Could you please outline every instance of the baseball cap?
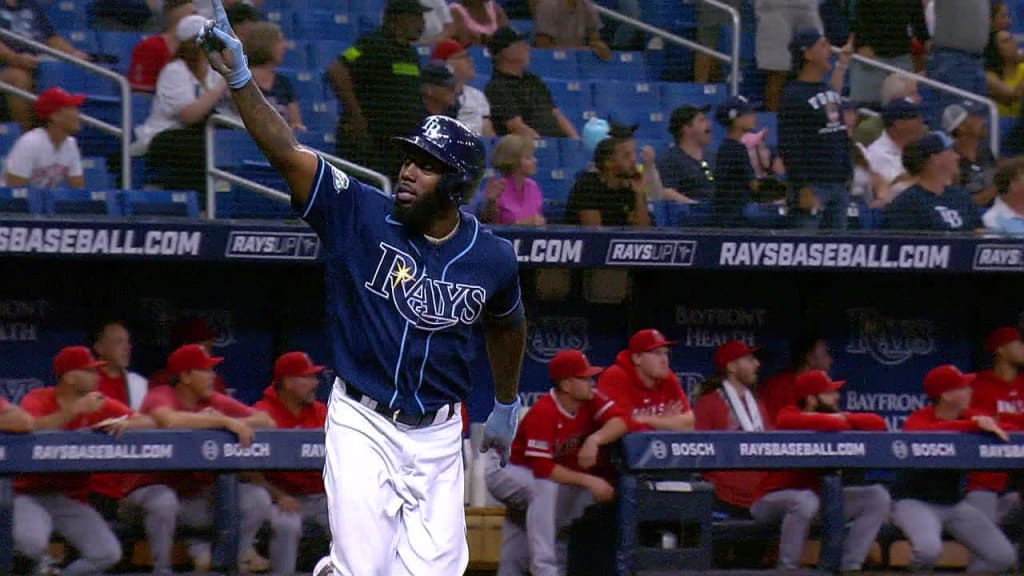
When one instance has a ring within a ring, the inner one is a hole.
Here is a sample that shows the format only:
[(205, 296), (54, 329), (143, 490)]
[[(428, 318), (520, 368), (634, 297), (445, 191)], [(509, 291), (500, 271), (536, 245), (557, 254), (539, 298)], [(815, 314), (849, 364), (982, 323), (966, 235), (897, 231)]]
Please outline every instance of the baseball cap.
[(833, 381), (826, 372), (819, 370), (815, 370), (801, 373), (796, 379), (793, 390), (794, 398), (803, 398), (810, 396), (839, 390), (845, 383), (845, 381)]
[(744, 115), (753, 113), (754, 109), (748, 99), (741, 95), (737, 95), (729, 98), (717, 107), (715, 114), (716, 121), (724, 126), (728, 127), (737, 118)]
[(715, 352), (713, 358), (714, 367), (718, 372), (723, 372), (729, 363), (733, 361), (756, 353), (760, 349), (757, 347), (750, 347), (744, 341), (734, 340), (722, 344)]
[(72, 346), (61, 349), (54, 358), (53, 363), (54, 374), (58, 379), (68, 372), (75, 370), (89, 370), (98, 368), (107, 364), (107, 362), (98, 360), (93, 356), (89, 348), (82, 346)]
[(172, 376), (176, 376), (188, 371), (195, 370), (208, 370), (213, 368), (223, 361), (223, 357), (211, 357), (202, 346), (195, 344), (190, 344), (179, 347), (168, 357), (167, 366), (168, 371)]
[(924, 391), (930, 398), (934, 399), (939, 397), (945, 392), (970, 386), (974, 378), (974, 374), (964, 374), (954, 365), (948, 364), (936, 367), (927, 373), (924, 379)]
[(946, 107), (942, 115), (942, 127), (944, 131), (951, 134), (971, 115), (986, 115), (986, 110), (984, 106), (972, 100), (965, 100), (959, 103), (953, 104)]
[(814, 46), (823, 36), (822, 32), (815, 28), (804, 28), (797, 31), (793, 36), (790, 42), (789, 47), (790, 51), (794, 52), (806, 50)]
[(904, 167), (912, 174), (918, 174), (931, 157), (952, 148), (954, 143), (944, 132), (933, 131), (918, 140), (907, 145), (904, 149), (902, 156)]
[(555, 382), (568, 378), (589, 378), (595, 376), (603, 371), (603, 367), (592, 366), (582, 351), (575, 349), (565, 349), (558, 352), (554, 358), (550, 361), (548, 370), (550, 379)]
[(447, 87), (455, 87), (458, 82), (446, 65), (439, 61), (430, 61), (421, 67), (421, 81), (425, 84)]
[(669, 133), (675, 138), (683, 127), (691, 122), (700, 114), (707, 114), (711, 107), (710, 105), (702, 107), (690, 104), (686, 104), (676, 108), (672, 113), (670, 117), (668, 129)]
[(487, 49), (494, 58), (502, 51), (516, 42), (525, 41), (523, 37), (510, 27), (506, 26), (498, 29), (490, 38), (487, 44)]
[(887, 127), (893, 125), (896, 121), (922, 117), (922, 111), (921, 106), (908, 98), (899, 98), (893, 100), (886, 105), (883, 111), (882, 116), (884, 122)]
[(630, 139), (635, 137), (635, 134), (639, 127), (639, 124), (624, 124), (612, 121), (609, 128), (608, 135), (609, 137), (619, 139)]
[(389, 0), (385, 12), (385, 16), (390, 16), (404, 14), (422, 14), (431, 10), (431, 8), (422, 6), (418, 0)]
[(273, 377), (276, 382), (284, 377), (293, 376), (311, 376), (319, 373), (324, 370), (324, 366), (320, 365), (314, 365), (312, 361), (306, 353), (297, 351), (283, 354), (275, 361), (273, 368)]
[(207, 20), (198, 14), (191, 14), (182, 19), (177, 25), (175, 29), (175, 35), (179, 42), (183, 42), (195, 40), (206, 24)]
[(71, 94), (58, 87), (52, 87), (43, 91), (38, 97), (34, 105), (36, 117), (41, 121), (48, 119), (51, 115), (63, 108), (70, 107), (80, 107), (86, 99), (85, 94)]
[(466, 47), (462, 44), (453, 40), (444, 40), (437, 43), (431, 52), (430, 59), (435, 60), (445, 61), (458, 54), (466, 52)]
[(990, 354), (994, 353), (1003, 346), (1012, 342), (1022, 340), (1022, 336), (1020, 330), (1014, 326), (1006, 326), (994, 329), (988, 336), (985, 341), (985, 351)]
[(637, 332), (630, 338), (628, 347), (630, 353), (645, 353), (660, 348), (673, 346), (679, 342), (667, 340), (661, 332), (655, 329), (645, 329)]

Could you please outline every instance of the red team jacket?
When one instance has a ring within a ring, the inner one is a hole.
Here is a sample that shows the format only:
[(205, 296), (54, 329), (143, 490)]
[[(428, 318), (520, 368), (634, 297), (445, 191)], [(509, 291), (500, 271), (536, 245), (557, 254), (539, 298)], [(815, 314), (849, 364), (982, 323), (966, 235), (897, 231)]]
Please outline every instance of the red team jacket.
[[(606, 369), (599, 378), (597, 386), (599, 391), (612, 400), (623, 412), (630, 411), (630, 415), (662, 415), (669, 403), (678, 402), (682, 405), (682, 412), (690, 411), (691, 407), (676, 375), (670, 372), (668, 378), (656, 382), (655, 388), (647, 388), (640, 379), (631, 360), (629, 350), (618, 353), (614, 365)], [(631, 431), (646, 431), (653, 430), (649, 425), (633, 422), (631, 418), (627, 422)]]
[[(858, 430), (885, 431), (887, 427), (885, 420), (876, 414), (868, 413), (844, 413), (846, 420), (827, 414), (803, 412), (795, 406), (788, 406), (782, 408), (777, 415), (775, 425), (777, 430), (839, 431)], [(776, 470), (765, 472), (760, 484), (760, 496), (771, 492), (788, 489), (803, 489), (817, 491), (820, 486), (819, 472), (812, 470)]]
[[(1020, 375), (1012, 382), (1007, 382), (988, 369), (978, 373), (972, 385), (972, 397), (971, 408), (980, 412), (999, 419), (1001, 423), (1009, 423), (1019, 429), (1024, 427), (1024, 375)], [(967, 475), (966, 491), (980, 490), (993, 491), (999, 493), (1005, 491), (1010, 475), (1000, 472), (973, 472)]]
[[(15, 491), (22, 494), (59, 492), (69, 497), (82, 501), (86, 500), (89, 489), (91, 476), (89, 473), (73, 474), (43, 474), (20, 476), (15, 480)], [(89, 428), (105, 419), (131, 415), (133, 412), (130, 408), (115, 400), (107, 398), (98, 411), (76, 417), (64, 426), (64, 430), (75, 430)], [(52, 387), (34, 389), (27, 393), (20, 404), (29, 415), (38, 418), (58, 412), (60, 408), (56, 398), (56, 390)]]
[[(279, 398), (273, 386), (269, 386), (264, 392), (262, 399), (253, 405), (254, 409), (268, 413), (274, 421), (278, 429), (323, 429), (325, 424), (327, 408), (324, 403), (317, 401), (304, 407), (297, 415), (292, 413)], [(290, 495), (303, 495), (320, 494), (324, 492), (322, 473), (314, 471), (302, 472), (267, 471), (263, 474), (269, 481)]]
[(796, 399), (794, 395), (794, 390), (797, 374), (790, 369), (774, 376), (758, 386), (758, 397), (764, 405), (769, 418), (774, 422), (778, 414), (784, 407), (796, 407)]
[[(716, 498), (731, 505), (747, 509), (759, 498), (759, 486), (765, 472), (753, 470), (733, 470), (731, 471), (717, 471), (704, 473), (704, 477), (713, 484)], [(719, 390), (700, 396), (694, 407), (697, 430), (711, 430), (734, 431), (740, 430), (739, 425), (732, 416), (729, 408)], [(758, 399), (758, 405), (766, 430), (771, 428), (770, 420), (762, 402)]]
[(556, 401), (553, 390), (546, 395), (540, 397), (528, 411), (519, 426), (511, 448), (510, 463), (530, 468), (536, 478), (547, 478), (556, 464), (577, 471), (583, 471), (578, 464), (578, 454), (586, 437), (617, 416), (625, 419), (625, 415), (614, 402), (599, 390), (595, 390), (594, 399), (581, 405), (575, 414), (570, 414), (562, 409)]

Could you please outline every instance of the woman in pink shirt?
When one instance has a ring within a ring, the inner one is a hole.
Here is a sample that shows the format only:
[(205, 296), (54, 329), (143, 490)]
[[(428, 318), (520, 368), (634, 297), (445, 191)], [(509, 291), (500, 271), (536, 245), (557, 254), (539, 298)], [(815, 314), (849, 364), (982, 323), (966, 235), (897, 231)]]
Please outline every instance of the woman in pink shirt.
[(508, 25), (508, 19), (502, 7), (493, 0), (462, 0), (462, 2), (454, 2), (450, 4), (450, 9), (454, 22), (456, 40), (465, 45), (486, 45), (488, 39), (497, 29)]
[(492, 164), (502, 176), (491, 179), (485, 190), (486, 203), (481, 214), (481, 220), (491, 223), (534, 226), (545, 225), (543, 213), (543, 196), (538, 184), (530, 177), (536, 174), (537, 160), (534, 154), (534, 144), (532, 139), (516, 134), (503, 136), (498, 142), (492, 155)]

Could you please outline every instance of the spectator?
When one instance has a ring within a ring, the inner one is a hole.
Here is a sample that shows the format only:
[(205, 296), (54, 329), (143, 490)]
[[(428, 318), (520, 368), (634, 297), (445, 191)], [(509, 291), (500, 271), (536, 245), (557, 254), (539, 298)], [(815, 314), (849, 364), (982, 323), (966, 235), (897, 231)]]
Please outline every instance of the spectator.
[[(34, 0), (0, 0), (0, 28), (4, 29), (78, 58), (89, 60), (89, 55), (77, 49), (59, 34), (52, 25), (39, 4)], [(26, 91), (33, 91), (34, 79), (34, 72), (38, 66), (38, 51), (20, 41), (0, 41), (0, 61), (5, 65), (0, 75), (0, 80)], [(8, 112), (11, 119), (21, 125), (23, 132), (32, 129), (32, 101), (10, 94), (7, 97)]]
[[(930, 39), (924, 16), (924, 9), (921, 0), (857, 0), (855, 4), (852, 31), (856, 53), (911, 72), (914, 68), (911, 52), (911, 36), (926, 46)], [(850, 98), (859, 104), (876, 103), (880, 97), (882, 85), (889, 73), (882, 69), (860, 64), (855, 61), (850, 68)]]
[[(720, 46), (720, 39), (725, 27), (733, 25), (730, 14), (716, 7), (700, 1), (697, 7), (697, 41), (705, 47), (718, 50)], [(721, 63), (716, 59), (695, 51), (694, 56), (694, 81), (698, 83), (720, 82), (724, 81), (721, 72)], [(739, 12), (742, 20), (744, 0), (724, 0), (724, 2)]]
[(455, 28), (455, 39), (460, 43), (466, 46), (474, 45), (489, 46), (490, 38), (500, 29), (509, 26), (509, 20), (502, 6), (494, 0), (464, 0), (460, 2), (453, 2), (449, 5), (453, 19)]
[(704, 152), (711, 140), (711, 127), (706, 115), (710, 107), (700, 107), (688, 104), (679, 107), (673, 111), (669, 123), (669, 131), (676, 145), (668, 147), (658, 159), (657, 166), (663, 184), (666, 198), (686, 202), (703, 202), (711, 200), (715, 192), (715, 180), (713, 170), (706, 158)]
[[(269, 518), (273, 533), (269, 547), (272, 562), (271, 573), (277, 575), (290, 575), (295, 573), (299, 546), (304, 521), (311, 520), (325, 531), (329, 530), (327, 501), (321, 471), (293, 471), (289, 472), (265, 472), (258, 477), (275, 502)], [(262, 397), (252, 408), (270, 414), (278, 429), (324, 429), (327, 409), (325, 404), (316, 400), (316, 392), (320, 382), (318, 376), (325, 367), (313, 364), (307, 354), (300, 352), (290, 352), (280, 356), (274, 363), (272, 384), (265, 389)]]
[(244, 47), (253, 79), (267, 100), (278, 112), (293, 130), (303, 132), (307, 130), (303, 122), (295, 90), (290, 80), (274, 70), (282, 64), (287, 44), (279, 26), (271, 22), (256, 22), (251, 25), (244, 39)]
[(990, 9), (991, 19), (990, 24), (992, 30), (999, 31), (1010, 31), (1012, 27), (1012, 21), (1008, 6), (1004, 0), (991, 0), (991, 5)]
[(796, 337), (791, 341), (790, 352), (790, 366), (759, 386), (758, 395), (764, 405), (770, 421), (774, 422), (778, 413), (782, 408), (796, 406), (796, 398), (794, 391), (797, 378), (802, 374), (813, 371), (828, 372), (831, 368), (833, 360), (826, 340), (818, 335)]
[[(927, 76), (933, 80), (981, 95), (986, 95), (987, 91), (984, 68), (983, 55), (989, 37), (990, 23), (990, 0), (958, 0), (935, 2), (935, 27), (931, 49), (927, 61)], [(944, 110), (946, 106), (960, 100), (960, 97), (940, 91), (936, 93), (937, 110)]]
[(449, 6), (445, 0), (420, 0), (420, 4), (426, 9), (424, 13), (424, 28), (418, 43), (429, 45), (448, 40), (455, 36), (455, 27), (453, 17)]
[(872, 172), (880, 175), (889, 186), (890, 198), (897, 195), (910, 185), (902, 159), (903, 151), (908, 144), (921, 138), (925, 131), (921, 107), (910, 99), (904, 98), (891, 101), (884, 109), (882, 116), (886, 131), (866, 149), (866, 158)]
[(149, 387), (147, 379), (139, 374), (128, 370), (132, 357), (132, 340), (126, 325), (120, 321), (107, 321), (102, 324), (93, 336), (93, 349), (101, 361), (106, 363), (100, 368), (98, 390), (107, 397), (112, 398), (136, 410), (140, 407)]
[(50, 189), (67, 187), (81, 189), (85, 186), (81, 156), (77, 141), (73, 135), (81, 131), (80, 107), (85, 100), (85, 94), (71, 95), (59, 88), (51, 87), (42, 92), (35, 103), (35, 115), (44, 125), (22, 134), (8, 152), (4, 165), (4, 181), (6, 186), (30, 186), (36, 188)]
[(993, 205), (982, 217), (987, 231), (1013, 235), (1024, 235), (1024, 162), (1017, 160), (1008, 162), (997, 171), (994, 178), (994, 184), (998, 193)]
[[(652, 225), (647, 207), (647, 194), (643, 185), (637, 181), (636, 142), (632, 139), (609, 137), (599, 142), (594, 152), (594, 161), (597, 171), (580, 173), (571, 191), (567, 205), (568, 223), (590, 227), (599, 226), (637, 227), (642, 228)], [(653, 167), (653, 153), (645, 153), (644, 168)]]
[(244, 39), (253, 25), (263, 21), (264, 17), (256, 6), (246, 2), (234, 2), (226, 7), (226, 12), (229, 22), (238, 38)]
[(135, 45), (132, 51), (128, 79), (135, 91), (147, 92), (151, 93), (155, 91), (160, 72), (170, 62), (174, 59), (180, 44), (176, 32), (178, 23), (186, 17), (195, 13), (195, 7), (192, 0), (165, 0), (163, 9), (165, 28), (162, 33), (148, 36)]
[(135, 130), (137, 140), (133, 148), (134, 154), (145, 154), (148, 170), (154, 174), (153, 182), (173, 190), (194, 190), (205, 196), (206, 190), (205, 160), (206, 156), (204, 130), (206, 119), (223, 101), (227, 85), (221, 76), (210, 67), (204, 51), (196, 44), (196, 37), (207, 20), (198, 15), (190, 15), (180, 21), (175, 31), (179, 45), (176, 59), (164, 67), (159, 76), (155, 96), (148, 119)]
[(397, 176), (402, 156), (391, 152), (390, 137), (410, 133), (423, 116), (419, 60), (412, 44), (420, 38), (423, 28), (423, 8), (417, 0), (389, 0), (380, 29), (361, 37), (326, 69), (328, 81), (343, 108), (337, 131), (338, 156), (369, 167), (390, 177)]
[(576, 48), (589, 47), (601, 60), (608, 61), (611, 57), (611, 49), (601, 38), (600, 32), (602, 25), (599, 15), (590, 0), (540, 0), (536, 6), (534, 22), (534, 45), (538, 48)]
[(985, 74), (989, 97), (997, 102), (1000, 118), (1019, 118), (1024, 97), (1024, 63), (1019, 52), (1017, 43), (1013, 35), (1007, 31), (992, 31), (992, 39), (985, 52), (986, 69)]
[(451, 72), (444, 64), (434, 61), (423, 66), (421, 74), (422, 105), (428, 115), (443, 115), (454, 118), (458, 115), (457, 108), (457, 91), (458, 81)]
[(541, 226), (546, 223), (543, 213), (543, 193), (533, 178), (537, 169), (537, 160), (534, 154), (534, 144), (531, 139), (515, 134), (509, 134), (499, 140), (492, 154), (491, 163), (501, 176), (490, 180), (485, 189), (486, 202), (481, 214), (481, 219), (487, 223), (535, 226)]
[(490, 104), (484, 92), (468, 84), (476, 77), (473, 61), (464, 46), (453, 40), (445, 40), (436, 45), (431, 54), (431, 59), (445, 62), (459, 82), (458, 91), (458, 120), (480, 136), (492, 137), (496, 134), (490, 118), (491, 112)]
[(712, 202), (712, 222), (717, 226), (725, 228), (744, 227), (746, 223), (743, 211), (751, 201), (751, 194), (757, 191), (758, 184), (746, 145), (741, 141), (742, 137), (756, 128), (756, 118), (753, 108), (744, 96), (734, 96), (719, 105), (716, 111), (716, 121), (726, 129), (726, 136), (717, 152), (714, 178), (716, 187)]
[(489, 40), (488, 48), (492, 56), (494, 70), (485, 92), (491, 104), (492, 119), (495, 130), (499, 135), (515, 133), (532, 138), (543, 136), (579, 139), (579, 135), (573, 125), (556, 106), (547, 87), (541, 78), (527, 70), (530, 60), (529, 47), (521, 36), (509, 27), (497, 30)]
[[(927, 572), (936, 564), (942, 551), (942, 532), (949, 534), (972, 551), (967, 573), (998, 573), (1012, 569), (1018, 560), (1015, 549), (999, 528), (980, 511), (963, 499), (963, 472), (956, 470), (908, 470), (900, 473), (891, 488), (893, 500), (892, 519), (908, 539), (912, 550), (909, 568), (914, 573)], [(1001, 424), (991, 417), (970, 409), (972, 379), (950, 364), (932, 369), (924, 378), (924, 390), (932, 403), (911, 413), (904, 425), (904, 431), (988, 432), (1005, 442), (1008, 437)]]
[(832, 86), (824, 83), (824, 77), (831, 67), (830, 58), (830, 45), (817, 29), (803, 29), (796, 33), (791, 44), (793, 67), (798, 73), (796, 79), (787, 85), (783, 95), (783, 104), (778, 118), (780, 147), (788, 178), (795, 193), (791, 211), (799, 227), (816, 228), (846, 229), (849, 194), (846, 183), (853, 177), (848, 135), (841, 110), (842, 102), (839, 92), (842, 86), (844, 62), (842, 57), (832, 73)]
[(992, 203), (996, 195), (996, 190), (993, 182), (996, 169), (996, 160), (989, 146), (986, 123), (989, 111), (985, 106), (970, 100), (965, 100), (960, 103), (948, 106), (942, 116), (943, 130), (954, 138), (954, 148), (959, 157), (959, 175), (954, 179), (954, 183), (968, 192), (978, 206), (987, 207)]
[(767, 72), (765, 105), (768, 111), (779, 112), (780, 96), (783, 91), (788, 73), (792, 69), (791, 46), (799, 31), (806, 29), (821, 31), (823, 27), (819, 14), (817, 0), (762, 0), (755, 3), (755, 12), (757, 23), (755, 38), (756, 42), (756, 59), (758, 68)]
[(0, 431), (12, 433), (25, 433), (32, 432), (34, 428), (34, 419), (20, 407), (9, 403), (5, 398), (0, 398)]
[(160, 11), (159, 1), (147, 0), (95, 0), (89, 4), (87, 10), (90, 21), (90, 27), (105, 30), (119, 30), (140, 31), (148, 29)]
[[(916, 80), (902, 73), (892, 73), (883, 82), (881, 90), (881, 105), (883, 109), (894, 100), (906, 98), (918, 104), (922, 102)], [(876, 114), (868, 109), (857, 110), (867, 113), (867, 117), (854, 124), (848, 123), (848, 126), (855, 126), (855, 140), (864, 146), (868, 146), (880, 137), (885, 128), (881, 115)]]
[(981, 222), (976, 205), (964, 190), (949, 185), (960, 171), (957, 164), (958, 156), (951, 141), (943, 132), (932, 132), (921, 139), (908, 145), (903, 152), (903, 162), (908, 172), (917, 182), (889, 204), (884, 215), (883, 227), (895, 230), (969, 231), (981, 228)]

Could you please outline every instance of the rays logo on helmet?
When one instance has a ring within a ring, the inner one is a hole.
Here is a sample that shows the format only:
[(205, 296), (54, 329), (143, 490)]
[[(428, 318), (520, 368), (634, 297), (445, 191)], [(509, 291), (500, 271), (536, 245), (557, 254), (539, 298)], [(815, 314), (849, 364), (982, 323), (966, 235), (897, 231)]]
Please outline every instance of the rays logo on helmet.
[(439, 146), (447, 146), (450, 138), (441, 125), (440, 121), (435, 116), (428, 119), (423, 128), (423, 136)]

